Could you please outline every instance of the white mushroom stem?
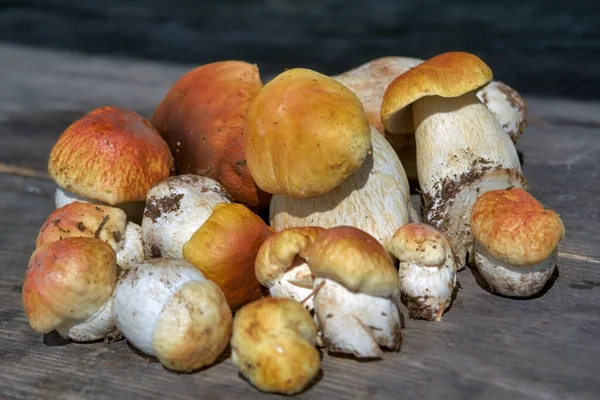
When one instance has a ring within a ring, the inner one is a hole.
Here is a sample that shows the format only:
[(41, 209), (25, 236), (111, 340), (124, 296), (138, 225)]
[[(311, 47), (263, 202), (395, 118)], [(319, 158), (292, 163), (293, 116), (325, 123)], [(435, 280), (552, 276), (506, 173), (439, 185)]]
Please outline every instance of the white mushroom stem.
[(393, 148), (376, 129), (371, 127), (372, 153), (357, 171), (332, 190), (322, 195), (299, 199), (276, 194), (271, 199), (270, 214), (271, 226), (277, 231), (292, 227), (319, 226), (326, 228), (342, 225), (353, 226), (370, 234), (385, 246), (396, 230), (401, 226), (411, 221), (416, 214), (410, 201), (410, 191), (407, 178), (401, 163)]
[(303, 306), (310, 312), (313, 308), (313, 297), (309, 295), (313, 292), (313, 278), (308, 265), (305, 260), (297, 256), (292, 267), (291, 267), (283, 274), (279, 280), (275, 281), (269, 289), (269, 293), (272, 297), (287, 298), (292, 299), (298, 302), (303, 302)]
[(131, 222), (127, 222), (124, 234), (118, 244), (117, 242), (118, 249), (116, 249), (116, 257), (117, 263), (123, 270), (127, 270), (140, 261), (144, 260), (144, 255), (142, 241), (142, 232), (140, 226)]
[(94, 314), (84, 321), (75, 323), (71, 322), (66, 322), (56, 328), (56, 329), (61, 336), (65, 338), (69, 338), (77, 342), (82, 342), (103, 339), (111, 332), (115, 330), (115, 325), (112, 316), (112, 298), (109, 298), (101, 308)]
[(429, 320), (440, 321), (445, 310), (451, 304), (453, 291), (456, 284), (456, 268), (453, 262), (445, 264), (441, 266), (426, 266), (420, 265), (410, 262), (401, 262), (399, 266), (399, 284), (402, 295), (405, 298), (407, 307), (411, 316), (417, 318), (421, 318)]
[[(62, 207), (75, 201), (83, 202), (100, 205), (111, 206), (110, 204), (100, 201), (77, 195), (59, 186), (55, 192), (55, 207), (58, 208)], [(135, 222), (141, 222), (145, 204), (145, 202), (135, 202), (118, 204), (113, 206), (119, 208), (124, 211), (129, 219)]]
[(400, 313), (396, 304), (392, 299), (372, 296), (366, 294), (353, 292), (332, 280), (324, 278), (316, 278), (314, 287), (318, 289), (314, 301), (315, 319), (322, 341), (327, 349), (331, 351), (353, 354), (361, 358), (375, 358), (383, 355), (380, 345), (397, 351), (400, 347), (402, 338)]
[(502, 295), (512, 297), (527, 297), (532, 296), (540, 292), (552, 275), (556, 266), (558, 249), (554, 250), (549, 257), (539, 263), (528, 266), (519, 266), (511, 265), (491, 255), (484, 246), (475, 241), (475, 260), (477, 268), (481, 274), (490, 286), (493, 291)]
[(510, 138), (490, 112), (478, 99), (473, 91), (455, 98), (445, 98), (437, 96), (427, 96), (413, 103), (413, 115), (416, 131), (418, 174), (421, 189), (424, 199), (423, 220), (441, 231), (449, 240), (458, 261), (459, 268), (466, 264), (466, 254), (471, 248), (473, 239), (470, 233), (469, 223), (473, 204), (480, 194), (490, 190), (514, 187), (526, 188), (526, 182), (522, 174), (517, 152)]

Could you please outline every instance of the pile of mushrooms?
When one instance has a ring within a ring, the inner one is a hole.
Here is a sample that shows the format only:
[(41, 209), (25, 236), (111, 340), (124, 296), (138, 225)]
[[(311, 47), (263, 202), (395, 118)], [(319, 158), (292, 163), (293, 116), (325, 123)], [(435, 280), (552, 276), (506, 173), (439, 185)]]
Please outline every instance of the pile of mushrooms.
[[(212, 365), (231, 347), (231, 361), (251, 384), (263, 392), (293, 394), (308, 390), (321, 370), (320, 351), (374, 361), (402, 349), (403, 309), (413, 319), (440, 322), (453, 303), (461, 268), (477, 268), (494, 294), (510, 297), (529, 297), (541, 294), (556, 268), (558, 246), (566, 232), (558, 215), (542, 206), (527, 190), (515, 145), (526, 124), (526, 104), (515, 90), (493, 78), (491, 69), (472, 53), (450, 52), (429, 59), (382, 57), (333, 78), (305, 68), (288, 69), (263, 86), (257, 66), (241, 61), (223, 61), (197, 67), (177, 81), (158, 105), (150, 121), (132, 111), (110, 106), (93, 110), (65, 130), (51, 151), (48, 168), (57, 185), (56, 208), (40, 228), (21, 292), (30, 327), (41, 334), (55, 330), (65, 338), (79, 342), (124, 339), (173, 371), (193, 371)], [(410, 182), (422, 196), (421, 214), (412, 206)]]

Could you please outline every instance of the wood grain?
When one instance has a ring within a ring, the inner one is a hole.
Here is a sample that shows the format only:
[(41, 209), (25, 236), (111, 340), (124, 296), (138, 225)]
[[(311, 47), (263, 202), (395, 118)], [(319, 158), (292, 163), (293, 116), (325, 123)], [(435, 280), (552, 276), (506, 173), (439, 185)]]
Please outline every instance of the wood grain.
[[(600, 301), (600, 251), (596, 229), (600, 222), (599, 196), (600, 154), (600, 104), (564, 100), (528, 98), (531, 122), (518, 146), (524, 157), (524, 170), (534, 195), (546, 206), (560, 212), (568, 232), (560, 247), (558, 275), (543, 296), (528, 300), (512, 300), (490, 294), (471, 269), (459, 273), (460, 288), (456, 301), (441, 324), (406, 319), (403, 348), (397, 353), (386, 353), (382, 361), (366, 362), (324, 354), (320, 380), (297, 398), (336, 399), (362, 398), (393, 399), (508, 399), (594, 399), (600, 391)], [(22, 281), (39, 227), (53, 208), (54, 182), (34, 174), (20, 174), (11, 169), (0, 174), (0, 398), (28, 399), (35, 398), (70, 399), (160, 398), (181, 399), (215, 398), (248, 399), (267, 397), (241, 378), (226, 354), (217, 365), (192, 374), (174, 374), (129, 346), (127, 342), (77, 344), (66, 342), (55, 334), (38, 335), (29, 327), (20, 302)], [(74, 119), (94, 107), (109, 103), (130, 107), (148, 116), (168, 87), (187, 67), (27, 50), (0, 45), (0, 84), (13, 92), (0, 91), (0, 163), (43, 173), (50, 148), (62, 130)]]

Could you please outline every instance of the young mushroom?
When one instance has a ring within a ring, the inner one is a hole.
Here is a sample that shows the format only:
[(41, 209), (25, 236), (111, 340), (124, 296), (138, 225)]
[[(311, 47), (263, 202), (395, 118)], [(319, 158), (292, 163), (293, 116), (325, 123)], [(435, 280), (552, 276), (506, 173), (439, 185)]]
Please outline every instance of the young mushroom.
[(195, 174), (205, 176), (220, 182), (231, 195), (234, 201), (244, 204), (253, 209), (268, 207), (270, 194), (264, 192), (257, 187), (246, 165), (245, 152), (244, 129), (245, 114), (250, 101), (263, 86), (256, 65), (240, 61), (229, 60), (207, 64), (189, 71), (176, 82), (158, 106), (151, 121), (169, 145), (175, 159), (178, 174)]
[(517, 188), (510, 190), (496, 190), (482, 194), (475, 203), (471, 217), (471, 228), (475, 241), (474, 251), (477, 268), (494, 292), (511, 297), (527, 297), (540, 293), (556, 268), (558, 245), (565, 233), (563, 224), (557, 213), (546, 209), (529, 193)]
[(139, 263), (129, 270), (127, 274), (118, 284), (114, 293), (112, 312), (116, 325), (125, 337), (138, 349), (146, 354), (154, 356), (167, 368), (178, 371), (191, 371), (212, 364), (227, 346), (231, 333), (232, 315), (224, 295), (215, 283), (205, 278), (201, 272), (189, 263), (181, 259), (156, 258)]
[(317, 340), (317, 333), (315, 325), (309, 313), (296, 301), (280, 298), (263, 298), (241, 308), (236, 314), (233, 324), (233, 331), (231, 339), (232, 362), (250, 382), (260, 390), (266, 392), (288, 394), (295, 394), (306, 388), (314, 379), (320, 369), (320, 355), (315, 347)]
[(435, 321), (440, 321), (445, 310), (451, 305), (453, 292), (456, 285), (456, 274), (457, 270), (452, 250), (449, 241), (438, 231), (429, 225), (418, 223), (412, 223), (403, 226), (396, 232), (390, 242), (389, 251), (400, 261), (398, 274), (400, 292), (411, 317), (416, 318)]
[(228, 303), (234, 312), (243, 305), (261, 297), (261, 290), (255, 274), (254, 268), (256, 256), (263, 242), (272, 235), (272, 231), (263, 220), (242, 204), (221, 203), (214, 206), (212, 213), (183, 246), (183, 258), (194, 265), (209, 279), (217, 284), (225, 294)]
[(116, 263), (122, 269), (126, 270), (136, 263), (144, 259), (140, 226), (127, 220), (125, 212), (121, 209), (109, 206), (95, 205), (90, 203), (75, 201), (53, 211), (48, 217), (39, 232), (36, 241), (36, 248), (48, 243), (72, 237), (86, 237), (100, 239), (108, 243), (116, 253)]
[(147, 191), (155, 184), (169, 176), (174, 161), (166, 143), (148, 121), (135, 112), (111, 106), (107, 106), (92, 111), (68, 127), (59, 138), (51, 150), (48, 166), (49, 173), (58, 185), (55, 201), (58, 208), (73, 201), (85, 201), (97, 204), (116, 206), (123, 209), (133, 221), (140, 222)]
[(395, 79), (385, 93), (382, 111), (382, 119), (387, 130), (391, 132), (406, 132), (414, 122), (417, 151), (418, 176), (423, 199), (423, 220), (436, 228), (449, 239), (460, 269), (466, 265), (466, 253), (471, 250), (472, 240), (469, 225), (472, 205), (480, 194), (492, 190), (513, 187), (526, 188), (526, 181), (522, 174), (516, 149), (509, 136), (485, 105), (476, 97), (476, 91), (492, 79), (492, 72), (486, 64), (474, 55), (460, 52), (450, 52), (432, 58)]
[(231, 203), (231, 197), (220, 183), (210, 178), (190, 174), (171, 177), (157, 184), (148, 191), (146, 204), (141, 226), (144, 246), (144, 252), (147, 258), (166, 257), (183, 258), (183, 246), (191, 237), (194, 232), (209, 218), (215, 205), (222, 203)]
[(38, 333), (47, 333), (56, 329), (61, 336), (80, 342), (101, 339), (115, 329), (111, 314), (111, 296), (117, 281), (117, 269), (115, 252), (108, 243), (98, 239), (87, 237), (70, 237), (41, 244), (32, 254), (25, 276), (22, 292), (24, 308), (31, 327)]
[(341, 226), (324, 230), (318, 234), (314, 242), (308, 251), (307, 260), (314, 278), (314, 304), (315, 318), (322, 342), (329, 351), (348, 353), (360, 358), (375, 358), (383, 355), (380, 345), (396, 351), (400, 348), (402, 340), (402, 327), (400, 313), (395, 299), (399, 292), (397, 272), (387, 251), (370, 235), (353, 227)]
[(276, 233), (263, 243), (257, 255), (255, 263), (255, 273), (259, 283), (268, 288), (270, 296), (281, 298), (289, 298), (302, 303), (309, 312), (313, 309), (313, 286), (314, 280), (306, 259), (308, 250), (314, 241), (317, 235), (324, 228), (318, 227), (300, 227), (286, 229)]

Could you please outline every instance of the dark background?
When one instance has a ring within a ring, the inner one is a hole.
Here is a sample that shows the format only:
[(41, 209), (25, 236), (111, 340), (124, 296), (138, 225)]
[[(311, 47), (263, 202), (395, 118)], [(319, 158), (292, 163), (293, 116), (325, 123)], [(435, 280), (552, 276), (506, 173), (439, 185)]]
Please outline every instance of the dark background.
[(258, 63), (264, 77), (270, 77), (289, 67), (308, 67), (327, 74), (337, 74), (377, 57), (391, 55), (427, 58), (449, 50), (461, 50), (476, 53), (493, 68), (496, 79), (505, 81), (525, 94), (591, 99), (600, 97), (600, 1), (592, 0), (449, 1), (433, 0), (404, 1), (382, 0), (369, 1), (309, 0), (214, 1), (209, 3), (198, 0), (82, 0), (78, 1), (0, 0), (0, 42), (69, 50), (78, 52), (160, 60), (195, 65), (226, 59), (238, 59)]

